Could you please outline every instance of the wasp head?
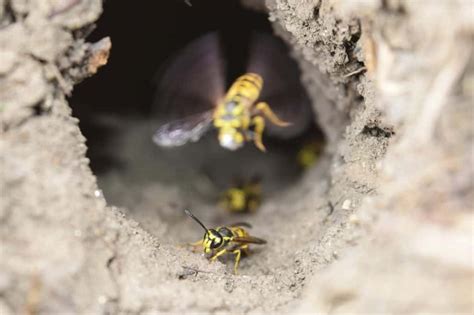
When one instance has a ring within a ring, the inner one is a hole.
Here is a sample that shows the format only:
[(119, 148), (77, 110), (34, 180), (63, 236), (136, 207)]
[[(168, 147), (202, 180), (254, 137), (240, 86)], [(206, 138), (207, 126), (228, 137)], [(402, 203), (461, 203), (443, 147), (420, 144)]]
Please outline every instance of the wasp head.
[(204, 224), (198, 219), (188, 210), (186, 208), (185, 213), (196, 221), (205, 231), (205, 233), (202, 242), (205, 254), (210, 253), (214, 250), (219, 248), (223, 246), (227, 243), (229, 239), (228, 235), (227, 230), (222, 230), (222, 228), (218, 231), (222, 231), (223, 234), (214, 229), (210, 229), (206, 228)]
[(220, 248), (224, 243), (224, 239), (222, 235), (217, 231), (214, 229), (210, 229), (205, 232), (203, 239), (203, 245), (204, 251), (206, 254), (211, 252), (216, 249)]
[(218, 139), (221, 146), (225, 148), (233, 151), (238, 149), (243, 146), (244, 142), (244, 137), (242, 133), (235, 128), (230, 127), (228, 128), (220, 128), (218, 136)]

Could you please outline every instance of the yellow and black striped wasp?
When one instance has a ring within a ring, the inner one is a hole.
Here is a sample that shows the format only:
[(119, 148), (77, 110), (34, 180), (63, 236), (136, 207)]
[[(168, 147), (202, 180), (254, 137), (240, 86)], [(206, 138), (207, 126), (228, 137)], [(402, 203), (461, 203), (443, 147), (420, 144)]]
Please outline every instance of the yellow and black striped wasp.
[(193, 246), (199, 246), (203, 248), (205, 254), (210, 254), (210, 260), (215, 261), (218, 257), (227, 253), (235, 254), (234, 273), (237, 274), (238, 267), (242, 253), (248, 254), (249, 244), (260, 244), (258, 245), (266, 244), (266, 240), (251, 236), (243, 227), (251, 228), (250, 224), (243, 222), (235, 223), (231, 225), (209, 229), (187, 209), (185, 213), (196, 221), (205, 231), (203, 239), (191, 244)]
[(255, 212), (261, 204), (262, 195), (261, 178), (257, 176), (253, 176), (250, 180), (237, 180), (235, 185), (225, 191), (222, 195), (219, 204), (220, 206), (230, 212), (235, 213), (240, 213)]
[(324, 143), (322, 139), (313, 139), (313, 140), (306, 142), (297, 153), (296, 159), (299, 166), (303, 169), (308, 169), (316, 163), (320, 157), (322, 153), (324, 147)]
[(286, 47), (280, 40), (268, 34), (253, 32), (249, 38), (247, 62), (243, 74), (237, 77), (226, 92), (225, 85), (228, 70), (225, 61), (225, 53), (222, 47), (221, 37), (216, 33), (210, 33), (192, 42), (180, 52), (163, 73), (159, 81), (155, 98), (159, 114), (173, 113), (178, 117), (167, 122), (156, 130), (153, 139), (157, 145), (165, 147), (179, 146), (199, 140), (205, 133), (213, 127), (217, 130), (219, 144), (226, 149), (235, 150), (242, 147), (245, 142), (253, 141), (258, 149), (265, 151), (262, 139), (263, 132), (279, 137), (288, 138), (296, 136), (306, 129), (311, 119), (307, 96), (299, 81), (299, 71), (295, 62), (289, 57)]

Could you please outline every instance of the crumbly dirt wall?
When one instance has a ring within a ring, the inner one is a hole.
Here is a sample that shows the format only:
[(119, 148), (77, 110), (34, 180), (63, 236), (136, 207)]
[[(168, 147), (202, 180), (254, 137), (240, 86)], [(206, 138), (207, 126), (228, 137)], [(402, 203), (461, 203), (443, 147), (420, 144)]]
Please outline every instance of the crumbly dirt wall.
[[(75, 84), (94, 74), (106, 61), (112, 45), (108, 37), (94, 44), (84, 40), (103, 10), (101, 0), (0, 0), (0, 243), (0, 314), (73, 313), (144, 313), (196, 311), (214, 313), (298, 312), (303, 313), (403, 313), (428, 312), (468, 314), (472, 312), (473, 128), (474, 64), (472, 54), (473, 22), (471, 1), (400, 1), (273, 0), (244, 2), (250, 7), (267, 11), (276, 33), (293, 47), (292, 53), (302, 67), (302, 79), (312, 99), (316, 120), (326, 135), (327, 147), (317, 166), (262, 205), (257, 214), (249, 217), (257, 234), (270, 242), (242, 261), (239, 275), (232, 275), (231, 263), (209, 263), (205, 258), (177, 245), (203, 234), (180, 210), (190, 202), (205, 222), (221, 220), (212, 216), (214, 204), (196, 196), (185, 186), (199, 180), (199, 174), (184, 178), (182, 186), (150, 181), (149, 177), (171, 177), (163, 161), (174, 158), (148, 146), (148, 130), (141, 121), (129, 121), (117, 155), (131, 158), (128, 171), (97, 179), (89, 167), (84, 139), (66, 99)], [(205, 138), (202, 147), (192, 145), (186, 152), (204, 160), (203, 148), (212, 148)], [(105, 200), (103, 190), (108, 200), (127, 208), (120, 209)], [(275, 158), (275, 165), (286, 165)]]

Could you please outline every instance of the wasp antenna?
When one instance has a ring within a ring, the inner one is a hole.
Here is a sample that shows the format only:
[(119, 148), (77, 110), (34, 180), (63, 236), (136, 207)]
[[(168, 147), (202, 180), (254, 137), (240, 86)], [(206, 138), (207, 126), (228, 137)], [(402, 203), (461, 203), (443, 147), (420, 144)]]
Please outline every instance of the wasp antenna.
[(189, 216), (192, 218), (199, 224), (207, 231), (208, 230), (202, 222), (196, 217), (187, 209), (185, 209), (184, 212)]

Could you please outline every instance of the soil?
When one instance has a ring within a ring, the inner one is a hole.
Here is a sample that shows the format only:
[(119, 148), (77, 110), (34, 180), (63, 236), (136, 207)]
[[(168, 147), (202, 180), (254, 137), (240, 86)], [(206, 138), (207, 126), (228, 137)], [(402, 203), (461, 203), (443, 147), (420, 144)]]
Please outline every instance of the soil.
[[(0, 168), (1, 172), (0, 235), (0, 314), (131, 313), (173, 313), (196, 312), (233, 314), (240, 313), (473, 313), (472, 223), (473, 219), (473, 75), (472, 38), (474, 29), (471, 1), (328, 1), (266, 0), (264, 9), (261, 1), (245, 1), (247, 6), (266, 11), (276, 33), (292, 46), (292, 54), (302, 68), (302, 80), (312, 100), (315, 120), (327, 138), (324, 151), (315, 166), (300, 175), (294, 162), (295, 151), (270, 142), (266, 156), (249, 146), (235, 154), (217, 147), (214, 133), (198, 142), (171, 151), (152, 146), (151, 137), (157, 121), (135, 117), (96, 117), (117, 132), (102, 146), (119, 164), (94, 176), (86, 156), (88, 148), (77, 118), (72, 117), (68, 100), (74, 85), (92, 75), (106, 61), (110, 47), (108, 39), (94, 44), (84, 40), (103, 11), (101, 0), (13, 0), (0, 2)], [(180, 245), (201, 238), (203, 230), (183, 213), (188, 207), (210, 227), (242, 220), (252, 223), (251, 233), (268, 241), (266, 245), (253, 247), (251, 255), (242, 259), (239, 275), (233, 275), (231, 259), (211, 263), (203, 256)], [(265, 181), (264, 202), (255, 214), (232, 216), (216, 206), (216, 196), (235, 174), (242, 175), (260, 173)]]

